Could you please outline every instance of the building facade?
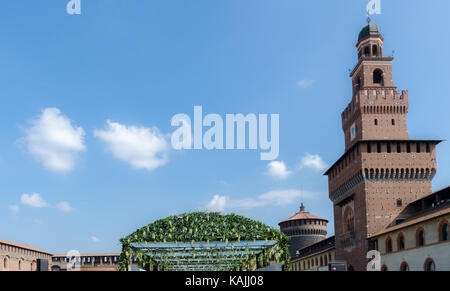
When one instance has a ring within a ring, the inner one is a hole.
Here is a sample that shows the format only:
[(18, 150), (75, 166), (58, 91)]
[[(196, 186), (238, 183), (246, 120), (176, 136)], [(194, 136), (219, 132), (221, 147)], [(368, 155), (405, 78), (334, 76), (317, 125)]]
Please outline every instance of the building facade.
[(289, 245), (289, 250), (291, 258), (295, 258), (297, 250), (301, 249), (308, 246), (325, 239), (327, 234), (327, 220), (311, 214), (305, 210), (303, 203), (301, 203), (300, 211), (293, 216), (279, 223), (280, 230), (290, 238)]
[(446, 271), (450, 270), (450, 243), (449, 236), (450, 214), (450, 186), (428, 196), (411, 203), (402, 214), (397, 222), (390, 227), (374, 235), (370, 238), (374, 249), (379, 251), (381, 255), (381, 262), (380, 266), (382, 271)]
[(26, 244), (21, 244), (8, 241), (0, 239), (0, 271), (38, 271), (38, 265), (41, 261), (45, 261), (48, 271), (48, 262), (51, 262), (52, 254), (43, 250), (36, 248)]
[(356, 46), (357, 50), (358, 62), (351, 74), (353, 93), (352, 100), (342, 114), (342, 126), (345, 136), (345, 152), (326, 173), (329, 183), (329, 195), (334, 207), (334, 216), (336, 243), (336, 259), (348, 262), (348, 270), (365, 270), (367, 265), (366, 254), (370, 250), (369, 237), (384, 230), (393, 223), (409, 204), (432, 193), (432, 180), (436, 172), (436, 145), (441, 141), (433, 140), (414, 140), (409, 138), (407, 127), (407, 114), (409, 106), (407, 91), (398, 91), (393, 82), (392, 63), (394, 57), (384, 57), (383, 52), (383, 38), (376, 24), (370, 24), (362, 29)]
[(53, 255), (51, 261), (51, 271), (66, 271), (70, 270), (83, 271), (118, 271), (118, 264), (120, 257), (120, 253), (110, 253), (106, 254), (81, 254), (78, 256), (73, 256), (69, 257), (66, 255)]
[(292, 266), (291, 264), (292, 271), (330, 271), (330, 268), (336, 261), (335, 237), (333, 236), (329, 238), (308, 246), (302, 249), (298, 250), (295, 257), (291, 260)]

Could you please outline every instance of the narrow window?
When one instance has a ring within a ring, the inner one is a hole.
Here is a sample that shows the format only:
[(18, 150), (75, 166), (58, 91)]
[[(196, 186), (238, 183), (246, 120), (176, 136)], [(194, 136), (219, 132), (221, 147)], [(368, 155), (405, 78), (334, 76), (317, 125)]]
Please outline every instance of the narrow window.
[(399, 143), (397, 143), (397, 153), (401, 153), (401, 144)]
[(391, 144), (387, 144), (387, 152), (390, 153), (391, 153)]
[(417, 153), (420, 153), (421, 151), (420, 143), (417, 143), (416, 145), (416, 149)]
[(369, 144), (367, 144), (367, 152), (370, 153), (371, 153), (371, 145)]
[(449, 239), (449, 228), (447, 223), (446, 223), (441, 226), (440, 234), (442, 235), (440, 235), (441, 241), (448, 241)]
[(397, 207), (401, 207), (402, 205), (402, 199), (397, 199)]
[(420, 229), (417, 233), (417, 238), (416, 236), (417, 242), (417, 246), (424, 246), (425, 244), (425, 235), (423, 229)]
[(378, 126), (378, 120), (376, 118), (374, 121), (374, 125), (377, 126)]
[(403, 235), (400, 235), (398, 241), (398, 249), (400, 250), (404, 250), (405, 248), (405, 240)]
[(409, 143), (407, 143), (407, 153), (411, 153), (411, 148)]
[(429, 153), (431, 152), (430, 145), (428, 142), (426, 145), (426, 152)]
[(389, 237), (386, 241), (386, 251), (387, 253), (391, 253), (392, 251), (392, 241)]
[(375, 44), (373, 47), (373, 56), (376, 57), (378, 56), (378, 48)]
[(381, 153), (381, 144), (379, 143), (377, 143), (377, 152), (380, 153)]
[(395, 126), (395, 119), (392, 119), (392, 125)]

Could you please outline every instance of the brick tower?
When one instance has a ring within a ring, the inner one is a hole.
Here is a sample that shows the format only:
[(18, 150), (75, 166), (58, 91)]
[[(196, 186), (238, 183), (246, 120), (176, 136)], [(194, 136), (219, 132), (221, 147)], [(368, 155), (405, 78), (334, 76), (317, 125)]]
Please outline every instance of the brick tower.
[(289, 251), (292, 259), (296, 257), (296, 252), (301, 249), (325, 239), (327, 234), (327, 220), (311, 214), (305, 210), (303, 203), (301, 203), (300, 211), (293, 216), (279, 223), (280, 229), (283, 233), (290, 237), (289, 247)]
[(326, 172), (329, 182), (329, 194), (334, 206), (334, 211), (337, 260), (346, 261), (350, 270), (365, 270), (367, 264), (366, 255), (369, 249), (368, 237), (402, 219), (401, 213), (408, 203), (432, 193), (431, 182), (436, 172), (436, 160), (435, 147), (441, 141), (429, 140), (410, 140), (407, 129), (408, 92), (404, 90), (400, 93), (394, 85), (392, 75), (392, 57), (383, 57), (383, 38), (376, 24), (369, 24), (360, 32), (357, 44), (358, 63), (350, 74), (353, 87), (352, 100), (342, 114), (342, 126), (345, 136), (345, 152), (337, 162)]

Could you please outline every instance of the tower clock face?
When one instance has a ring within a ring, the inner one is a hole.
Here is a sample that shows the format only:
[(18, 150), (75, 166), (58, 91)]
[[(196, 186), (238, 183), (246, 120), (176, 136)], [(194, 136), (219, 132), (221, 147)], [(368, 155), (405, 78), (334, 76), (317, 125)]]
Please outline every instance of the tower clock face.
[(351, 133), (350, 132), (351, 138), (351, 140), (354, 140), (356, 135), (356, 127), (354, 123), (351, 127), (350, 131)]

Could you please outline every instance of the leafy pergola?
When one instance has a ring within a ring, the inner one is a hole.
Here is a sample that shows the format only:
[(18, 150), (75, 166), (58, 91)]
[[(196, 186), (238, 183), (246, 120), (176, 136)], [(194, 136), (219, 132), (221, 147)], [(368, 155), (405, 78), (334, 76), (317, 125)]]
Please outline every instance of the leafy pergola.
[(288, 237), (279, 231), (260, 222), (249, 219), (245, 217), (233, 214), (224, 215), (216, 212), (196, 212), (172, 216), (162, 219), (141, 228), (120, 240), (122, 244), (122, 251), (119, 263), (119, 270), (127, 271), (131, 262), (137, 263), (140, 268), (148, 270), (221, 270), (229, 271), (236, 270), (255, 270), (269, 265), (274, 262), (283, 264), (285, 270), (290, 268), (290, 259), (288, 249)]

